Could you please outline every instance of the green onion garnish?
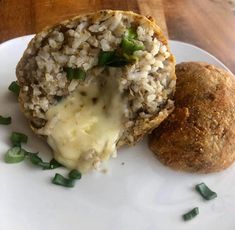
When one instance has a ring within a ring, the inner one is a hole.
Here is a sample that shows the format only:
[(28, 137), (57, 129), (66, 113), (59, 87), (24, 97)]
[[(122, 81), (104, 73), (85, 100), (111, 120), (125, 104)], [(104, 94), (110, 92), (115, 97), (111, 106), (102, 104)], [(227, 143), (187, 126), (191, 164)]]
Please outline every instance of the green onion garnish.
[(122, 49), (123, 53), (131, 55), (134, 52), (138, 50), (143, 50), (144, 48), (143, 44), (141, 43), (137, 40), (138, 36), (135, 29), (131, 27), (124, 33), (121, 43), (121, 45), (120, 45)]
[(32, 164), (37, 165), (38, 165), (43, 162), (42, 160), (38, 155), (38, 153), (35, 153), (27, 152), (27, 155)]
[(58, 167), (63, 167), (63, 165), (58, 162), (53, 158), (50, 162), (50, 168), (53, 169), (60, 168)]
[(65, 71), (67, 75), (66, 76), (68, 80), (72, 80), (73, 79), (73, 75), (74, 71), (73, 69), (69, 67), (65, 67), (64, 70)]
[(195, 186), (196, 191), (198, 191), (198, 192), (204, 199), (209, 200), (213, 199), (217, 197), (217, 195), (214, 191), (210, 190), (210, 189), (205, 183), (201, 183)]
[(0, 124), (4, 125), (8, 125), (11, 124), (11, 117), (4, 117), (0, 115)]
[(67, 75), (67, 79), (69, 80), (76, 79), (85, 80), (86, 76), (86, 72), (81, 68), (74, 68), (68, 67), (64, 67), (64, 71), (65, 71)]
[(70, 171), (68, 176), (69, 176), (70, 179), (73, 179), (77, 180), (81, 179), (82, 175), (78, 170), (74, 169)]
[(98, 60), (98, 65), (103, 66), (104, 66), (110, 63), (114, 57), (115, 56), (115, 52), (113, 51), (102, 51), (99, 53)]
[(138, 58), (133, 55), (134, 52), (138, 50), (143, 50), (144, 48), (143, 44), (140, 41), (136, 40), (138, 36), (134, 28), (129, 28), (124, 34), (119, 48), (117, 50), (111, 51), (102, 51), (99, 53), (98, 60), (98, 65), (100, 66), (121, 67), (138, 60)]
[(38, 153), (33, 153), (27, 152), (27, 155), (32, 164), (39, 166), (44, 170), (50, 169), (54, 169), (54, 166), (52, 166), (51, 162), (44, 162), (38, 155)]
[(144, 46), (137, 41), (132, 39), (129, 39), (125, 37), (124, 36), (121, 43), (121, 47), (124, 53), (130, 54), (134, 54), (132, 53), (139, 50), (143, 50), (144, 48)]
[(200, 208), (196, 207), (187, 213), (183, 215), (184, 222), (185, 221), (187, 221), (192, 219), (196, 217), (199, 213), (199, 209)]
[(86, 76), (86, 72), (81, 68), (77, 68), (75, 69), (74, 70), (74, 77), (72, 78), (76, 79), (85, 80)]
[(125, 32), (124, 36), (129, 39), (137, 39), (138, 36), (135, 29), (132, 27), (130, 28)]
[(19, 147), (14, 147), (10, 149), (6, 152), (5, 157), (5, 162), (8, 163), (17, 163), (23, 161), (25, 159), (26, 151), (22, 149)]
[(19, 96), (20, 91), (20, 87), (17, 82), (18, 81), (14, 81), (9, 85), (8, 89), (12, 92), (17, 96)]
[(49, 162), (40, 162), (39, 161), (38, 166), (42, 167), (43, 171), (44, 170), (52, 169), (51, 166)]
[(17, 132), (12, 132), (11, 136), (10, 137), (11, 143), (12, 141), (13, 146), (21, 146), (21, 143), (27, 143), (28, 138), (25, 134)]
[(98, 65), (103, 66), (117, 67), (121, 67), (127, 65), (128, 63), (128, 61), (123, 57), (119, 56), (114, 52), (116, 51), (102, 51), (99, 53), (98, 60)]
[(56, 173), (53, 179), (52, 178), (52, 183), (58, 185), (60, 185), (66, 187), (74, 187), (75, 183), (75, 180), (66, 178), (61, 175), (57, 173)]

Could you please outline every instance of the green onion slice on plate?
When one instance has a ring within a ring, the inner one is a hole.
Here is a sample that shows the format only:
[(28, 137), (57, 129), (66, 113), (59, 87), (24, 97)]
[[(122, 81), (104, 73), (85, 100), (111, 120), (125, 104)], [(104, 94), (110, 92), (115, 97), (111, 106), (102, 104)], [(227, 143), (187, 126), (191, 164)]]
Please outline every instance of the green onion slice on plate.
[(52, 162), (44, 162), (38, 155), (38, 153), (35, 153), (27, 152), (27, 155), (31, 163), (35, 165), (40, 166), (43, 170), (54, 169), (55, 167), (54, 162), (50, 163)]
[(70, 179), (78, 180), (81, 179), (82, 175), (78, 170), (74, 169), (70, 171), (68, 176), (69, 176)]
[(50, 168), (53, 169), (60, 168), (58, 167), (63, 167), (63, 165), (58, 162), (53, 158), (50, 162)]
[(195, 188), (198, 193), (206, 200), (210, 200), (216, 198), (217, 196), (217, 194), (213, 191), (204, 183), (201, 183), (197, 185), (196, 184)]
[(199, 213), (199, 209), (200, 208), (196, 207), (190, 211), (189, 212), (184, 214), (183, 217), (184, 221), (187, 221), (192, 219), (196, 217)]
[(5, 157), (5, 159), (4, 157), (6, 163), (18, 163), (24, 160), (26, 155), (26, 151), (19, 147), (14, 147), (10, 149), (6, 152)]
[(8, 125), (11, 124), (11, 117), (4, 117), (0, 115), (0, 124), (4, 125)]
[(19, 96), (20, 91), (20, 87), (17, 82), (18, 81), (14, 81), (9, 85), (8, 89), (12, 92), (17, 96)]
[(75, 183), (75, 180), (66, 178), (61, 175), (57, 173), (56, 173), (53, 179), (52, 178), (52, 183), (58, 185), (66, 187), (74, 187)]
[(27, 143), (28, 138), (25, 134), (18, 132), (12, 132), (11, 136), (10, 137), (11, 143), (12, 141), (13, 146), (21, 146), (21, 143)]
[(39, 165), (37, 164), (44, 162), (42, 160), (38, 155), (38, 153), (35, 153), (27, 152), (27, 155), (31, 163), (35, 165)]

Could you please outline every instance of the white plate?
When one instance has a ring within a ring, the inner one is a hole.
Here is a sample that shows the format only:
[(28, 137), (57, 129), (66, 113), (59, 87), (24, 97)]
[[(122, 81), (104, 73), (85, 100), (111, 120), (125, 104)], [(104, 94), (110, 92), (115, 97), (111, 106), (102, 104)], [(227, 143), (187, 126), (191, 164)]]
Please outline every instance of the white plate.
[[(222, 230), (230, 230), (235, 228), (235, 185), (234, 181), (235, 167), (231, 167), (227, 170), (221, 173), (206, 175), (200, 175), (176, 172), (160, 164), (147, 147), (146, 140), (134, 147), (121, 149), (118, 153), (118, 158), (109, 161), (107, 174), (96, 172), (92, 172), (86, 175), (77, 183), (75, 188), (69, 189), (51, 184), (51, 179), (56, 171), (66, 175), (67, 171), (63, 169), (48, 171), (43, 171), (26, 162), (13, 165), (4, 163), (3, 158), (4, 154), (9, 147), (9, 136), (12, 130), (29, 134), (29, 142), (27, 146), (33, 151), (40, 151), (42, 157), (47, 161), (51, 157), (49, 148), (42, 141), (35, 137), (29, 128), (25, 119), (20, 112), (15, 97), (6, 89), (11, 81), (15, 79), (15, 67), (31, 36), (14, 39), (0, 45), (0, 115), (12, 115), (13, 123), (9, 126), (0, 126), (0, 230), (95, 230), (183, 230), (204, 229)], [(210, 54), (194, 46), (180, 42), (171, 41), (170, 46), (178, 61), (206, 61), (221, 67), (226, 68), (223, 64)], [(218, 199), (205, 202), (194, 190), (194, 185), (203, 182), (218, 193)], [(199, 207), (201, 214), (190, 222), (183, 222), (181, 215), (195, 207)]]

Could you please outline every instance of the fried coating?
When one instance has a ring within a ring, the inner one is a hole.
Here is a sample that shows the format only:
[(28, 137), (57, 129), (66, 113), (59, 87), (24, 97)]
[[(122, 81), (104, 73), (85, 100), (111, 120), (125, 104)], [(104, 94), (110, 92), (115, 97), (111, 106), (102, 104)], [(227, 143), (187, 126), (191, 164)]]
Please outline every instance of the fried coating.
[(177, 170), (192, 172), (207, 173), (220, 171), (230, 166), (235, 161), (235, 77), (230, 73), (226, 71), (205, 63), (189, 62), (176, 65), (176, 71), (177, 81), (175, 97), (175, 109), (171, 115), (156, 129), (152, 133), (149, 137), (149, 147), (163, 164)]

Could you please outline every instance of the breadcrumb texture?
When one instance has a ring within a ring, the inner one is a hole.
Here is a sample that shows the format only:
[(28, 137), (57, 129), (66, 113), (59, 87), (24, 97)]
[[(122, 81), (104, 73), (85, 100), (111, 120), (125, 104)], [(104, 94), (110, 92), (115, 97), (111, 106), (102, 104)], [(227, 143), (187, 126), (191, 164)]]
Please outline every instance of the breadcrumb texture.
[(149, 136), (149, 143), (150, 149), (154, 152), (159, 160), (164, 164), (174, 169), (192, 172), (208, 173), (222, 170), (230, 166), (235, 161), (235, 77), (230, 73), (226, 71), (205, 63), (189, 62), (176, 65), (177, 83), (175, 97), (175, 109), (171, 115)]

